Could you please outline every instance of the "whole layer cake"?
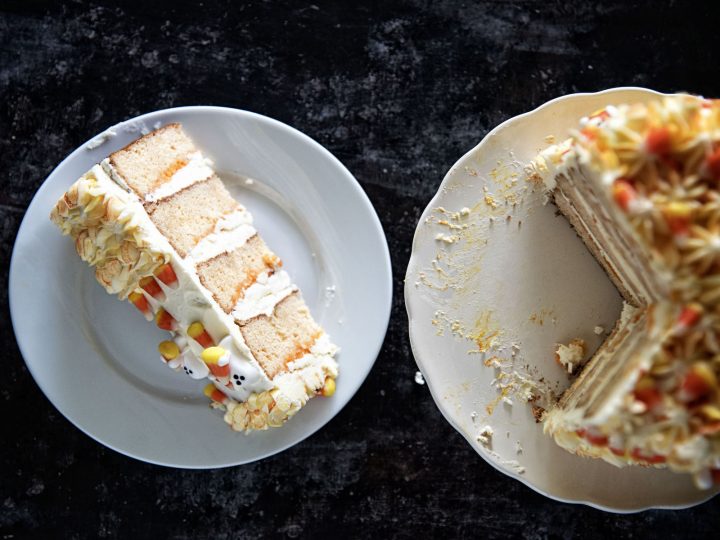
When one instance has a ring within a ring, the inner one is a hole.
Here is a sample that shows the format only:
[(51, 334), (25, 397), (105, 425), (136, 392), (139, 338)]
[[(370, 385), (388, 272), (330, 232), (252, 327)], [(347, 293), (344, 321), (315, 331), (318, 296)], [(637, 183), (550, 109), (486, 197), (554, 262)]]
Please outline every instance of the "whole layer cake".
[(531, 167), (534, 180), (542, 182), (556, 204), (609, 275), (625, 300), (625, 308), (614, 329), (554, 408), (545, 415), (544, 427), (564, 449), (585, 456), (598, 457), (619, 466), (630, 464), (649, 465), (692, 473), (700, 486), (707, 487), (720, 480), (720, 156), (720, 102), (684, 95), (643, 103), (607, 107), (582, 120), (569, 139), (542, 152)]
[(299, 291), (282, 268), (281, 260), (269, 249), (254, 228), (251, 214), (232, 198), (208, 161), (178, 124), (169, 124), (139, 139), (92, 168), (69, 188), (53, 209), (51, 219), (65, 234), (73, 237), (78, 256), (95, 268), (95, 276), (108, 292), (128, 300), (159, 327), (170, 332), (170, 338), (158, 344), (161, 357), (169, 367), (194, 379), (210, 379), (205, 391), (213, 406), (225, 411), (224, 420), (235, 430), (248, 431), (280, 426), (316, 394), (333, 395), (337, 373), (336, 346), (313, 319)]

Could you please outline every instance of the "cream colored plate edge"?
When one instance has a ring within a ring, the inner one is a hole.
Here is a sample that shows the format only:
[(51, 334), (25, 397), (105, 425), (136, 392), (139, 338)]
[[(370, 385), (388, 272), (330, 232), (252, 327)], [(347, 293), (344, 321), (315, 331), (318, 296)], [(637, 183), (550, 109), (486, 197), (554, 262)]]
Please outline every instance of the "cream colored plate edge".
[[(604, 462), (576, 457), (559, 448), (534, 420), (529, 405), (510, 390), (509, 402), (499, 400), (498, 383), (518, 379), (513, 372), (543, 381), (543, 387), (559, 392), (569, 385), (567, 376), (553, 361), (554, 344), (582, 337), (593, 351), (603, 339), (594, 332), (595, 326), (611, 329), (621, 310), (621, 297), (563, 217), (557, 215), (554, 205), (544, 205), (542, 193), (532, 190), (523, 177), (523, 166), (551, 142), (550, 134), (560, 141), (581, 117), (609, 104), (646, 100), (661, 94), (642, 88), (616, 88), (593, 94), (574, 94), (555, 99), (530, 112), (511, 119), (498, 126), (449, 170), (437, 193), (423, 213), (416, 231), (405, 286), (411, 345), (417, 363), (442, 414), (489, 464), (542, 494), (563, 502), (583, 503), (607, 511), (632, 512), (650, 508), (685, 508), (704, 502), (715, 493), (696, 489), (689, 477), (662, 470), (634, 467), (619, 469)], [(484, 366), (482, 360), (494, 355), (502, 358), (503, 370)], [(483, 444), (479, 435), (487, 425), (494, 431), (489, 443)]]

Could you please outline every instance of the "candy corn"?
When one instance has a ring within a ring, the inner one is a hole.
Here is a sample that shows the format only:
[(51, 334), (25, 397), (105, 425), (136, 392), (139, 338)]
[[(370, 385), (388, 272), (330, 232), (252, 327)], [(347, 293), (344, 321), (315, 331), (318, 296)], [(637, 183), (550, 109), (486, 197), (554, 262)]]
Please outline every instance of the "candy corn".
[(206, 396), (216, 402), (220, 403), (224, 403), (226, 397), (224, 393), (216, 388), (213, 384), (209, 384), (204, 387), (203, 392)]
[(163, 308), (159, 308), (155, 316), (155, 321), (157, 326), (162, 329), (170, 331), (174, 330), (176, 322), (172, 316)]
[(706, 363), (696, 362), (685, 375), (680, 385), (678, 395), (678, 399), (685, 402), (693, 402), (705, 397), (718, 387), (718, 381), (712, 369)]
[(165, 296), (162, 290), (156, 280), (152, 276), (148, 276), (140, 280), (139, 284), (141, 288), (154, 298), (160, 300), (164, 300)]
[(669, 130), (665, 127), (658, 127), (656, 128), (651, 128), (648, 133), (645, 140), (645, 147), (647, 152), (659, 156), (663, 156), (670, 153), (672, 146), (671, 135)]
[(143, 294), (139, 292), (131, 292), (128, 297), (129, 301), (135, 305), (147, 318), (152, 316), (151, 309), (147, 300)]
[(223, 365), (219, 365), (220, 360), (228, 353), (223, 347), (212, 346), (205, 349), (201, 354), (201, 358), (207, 365), (211, 373), (217, 377), (226, 377), (230, 375), (230, 367), (229, 363)]
[(325, 397), (331, 397), (335, 393), (336, 385), (335, 381), (332, 377), (327, 377), (321, 390), (321, 395)]
[(213, 339), (207, 332), (201, 322), (194, 322), (189, 326), (187, 330), (187, 334), (205, 348), (212, 347), (215, 345)]
[(678, 318), (677, 324), (680, 329), (687, 329), (697, 324), (702, 314), (702, 306), (696, 303), (692, 303), (684, 307)]
[(172, 341), (163, 341), (158, 345), (158, 350), (163, 358), (166, 362), (174, 359), (178, 357), (180, 353), (180, 349), (176, 343)]
[(672, 201), (663, 208), (663, 214), (670, 229), (675, 236), (688, 234), (690, 226), (693, 210), (692, 206), (686, 202), (682, 201)]
[(176, 275), (171, 265), (172, 264), (167, 263), (157, 268), (154, 273), (155, 277), (160, 281), (166, 285), (172, 288), (176, 288), (178, 285), (178, 280)]
[(627, 180), (622, 179), (618, 179), (613, 183), (612, 192), (613, 199), (623, 211), (627, 212), (630, 208), (631, 203), (637, 199), (637, 193), (635, 189)]

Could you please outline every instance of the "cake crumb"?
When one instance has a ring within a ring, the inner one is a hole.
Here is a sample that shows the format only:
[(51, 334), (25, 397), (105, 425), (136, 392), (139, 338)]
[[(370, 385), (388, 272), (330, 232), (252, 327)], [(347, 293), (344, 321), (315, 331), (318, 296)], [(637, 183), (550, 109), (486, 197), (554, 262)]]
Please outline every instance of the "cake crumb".
[(555, 353), (555, 360), (561, 365), (566, 368), (569, 374), (573, 374), (576, 369), (582, 365), (586, 351), (585, 341), (580, 338), (576, 338), (567, 344), (558, 344)]
[(536, 423), (541, 423), (545, 410), (543, 407), (536, 405), (532, 404), (531, 407), (532, 414), (534, 418)]
[(594, 330), (593, 330), (596, 335), (600, 335), (604, 334), (605, 330), (604, 327), (598, 325), (594, 327)]
[(422, 373), (418, 370), (415, 374), (414, 380), (416, 384), (420, 385), (424, 385), (425, 384), (425, 380)]
[(508, 461), (504, 462), (504, 464), (510, 467), (519, 475), (521, 475), (525, 473), (526, 469), (519, 462), (515, 460), (510, 460), (512, 461)]
[(523, 452), (523, 448), (520, 442), (521, 441), (516, 441), (515, 444), (515, 450), (516, 454), (522, 454)]
[(435, 240), (440, 241), (441, 241), (447, 244), (451, 244), (455, 243), (458, 239), (458, 237), (453, 235), (444, 235), (443, 233), (439, 233), (435, 236)]
[(492, 438), (494, 432), (491, 426), (487, 425), (483, 427), (476, 438), (479, 443), (486, 448), (491, 448)]

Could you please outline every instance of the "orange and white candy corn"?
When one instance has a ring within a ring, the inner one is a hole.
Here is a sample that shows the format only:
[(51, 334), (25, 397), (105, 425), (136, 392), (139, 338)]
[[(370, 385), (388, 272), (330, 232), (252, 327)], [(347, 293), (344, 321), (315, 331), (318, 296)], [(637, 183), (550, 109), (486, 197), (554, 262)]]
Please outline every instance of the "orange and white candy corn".
[(194, 322), (189, 326), (187, 330), (187, 334), (205, 348), (211, 347), (215, 345), (215, 344), (212, 338), (205, 329), (203, 324), (200, 322)]
[(623, 211), (628, 212), (630, 209), (633, 202), (637, 200), (638, 196), (635, 189), (630, 182), (621, 178), (614, 181), (612, 188), (612, 195), (614, 200)]
[(162, 341), (158, 346), (158, 350), (162, 357), (166, 362), (173, 360), (179, 356), (180, 350), (177, 344), (173, 341), (166, 340), (168, 341)]
[(204, 387), (203, 392), (206, 396), (215, 402), (223, 404), (227, 398), (227, 397), (223, 392), (218, 389), (213, 384), (209, 384)]
[(205, 349), (201, 354), (201, 358), (207, 365), (211, 373), (217, 377), (228, 377), (230, 374), (230, 368), (229, 361), (227, 357), (227, 352), (224, 348), (217, 346), (213, 346)]
[(693, 212), (693, 208), (689, 203), (682, 201), (672, 201), (665, 206), (662, 211), (664, 217), (670, 229), (674, 235), (679, 236), (687, 235), (689, 231)]
[(140, 280), (139, 284), (142, 289), (146, 291), (149, 295), (161, 301), (165, 299), (165, 295), (162, 290), (160, 286), (152, 276), (148, 276)]
[(153, 317), (151, 308), (147, 300), (144, 295), (140, 292), (131, 292), (128, 297), (129, 301), (140, 311), (141, 311), (147, 320), (152, 320)]
[(176, 320), (162, 307), (158, 309), (158, 310), (155, 316), (156, 325), (160, 328), (165, 330), (172, 331), (176, 328)]
[(176, 274), (170, 263), (167, 263), (162, 265), (155, 270), (154, 275), (158, 280), (167, 286), (171, 288), (177, 288), (178, 284), (178, 279)]

